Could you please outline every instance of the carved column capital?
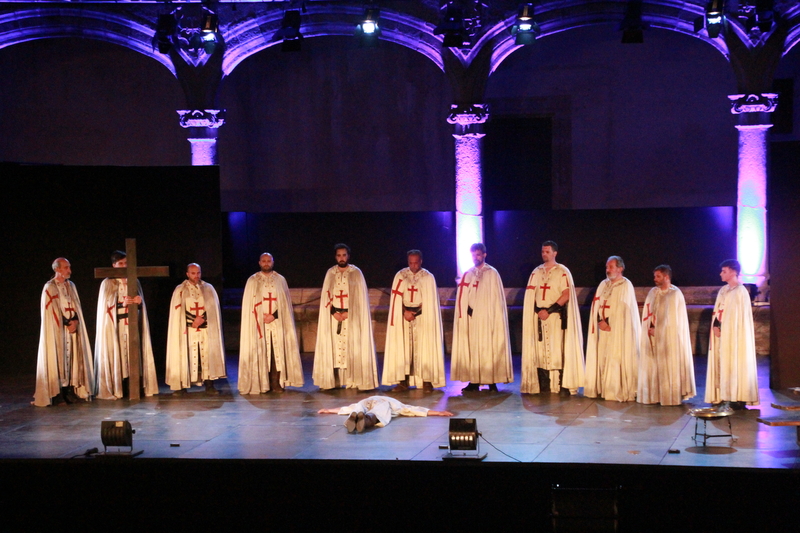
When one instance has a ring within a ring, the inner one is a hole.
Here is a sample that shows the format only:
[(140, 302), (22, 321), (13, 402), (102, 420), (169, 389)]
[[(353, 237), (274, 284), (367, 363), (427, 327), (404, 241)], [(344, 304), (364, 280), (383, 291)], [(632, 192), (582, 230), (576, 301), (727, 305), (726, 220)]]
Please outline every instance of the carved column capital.
[(741, 94), (729, 95), (728, 97), (731, 102), (731, 110), (732, 114), (752, 113), (769, 113), (774, 111), (778, 104), (778, 94), (772, 93), (763, 93), (761, 94)]
[(181, 127), (186, 128), (220, 128), (225, 122), (225, 110), (206, 109), (204, 110), (177, 110), (179, 117)]
[(448, 115), (447, 122), (455, 126), (454, 136), (467, 135), (481, 137), (484, 135), (483, 130), (483, 125), (489, 117), (489, 108), (488, 104), (472, 104), (464, 105), (452, 104), (450, 114)]

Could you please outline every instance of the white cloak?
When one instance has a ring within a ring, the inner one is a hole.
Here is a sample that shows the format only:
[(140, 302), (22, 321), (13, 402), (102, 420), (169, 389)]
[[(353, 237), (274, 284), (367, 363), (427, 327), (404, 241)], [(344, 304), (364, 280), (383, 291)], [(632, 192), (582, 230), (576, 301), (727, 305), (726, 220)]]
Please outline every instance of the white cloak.
[[(665, 292), (655, 287), (648, 293), (642, 313), (642, 322), (637, 401), (644, 404), (680, 405), (681, 401), (694, 397), (696, 392), (690, 331), (684, 296), (678, 287), (671, 285)], [(653, 325), (654, 337), (648, 334)]]
[(94, 373), (92, 353), (81, 305), (75, 284), (66, 279), (66, 288), (72, 297), (75, 315), (78, 320), (78, 327), (72, 339), (73, 343), (71, 356), (66, 358), (65, 353), (69, 334), (63, 323), (63, 312), (56, 280), (50, 280), (44, 286), (40, 302), (41, 320), (34, 405), (39, 406), (51, 406), (51, 399), (61, 393), (61, 387), (73, 386), (77, 396), (88, 400), (94, 393)]
[[(96, 326), (95, 355), (96, 397), (105, 400), (115, 400), (123, 397), (123, 379), (129, 376), (129, 368), (127, 360), (123, 362), (119, 344), (116, 311), (119, 281), (113, 278), (105, 278), (101, 284), (98, 301)], [(145, 396), (159, 394), (145, 302), (143, 298), (139, 315), (141, 332), (140, 341), (142, 360), (141, 376), (143, 381)], [(141, 284), (138, 284), (140, 297), (142, 293)]]
[(241, 394), (258, 394), (270, 391), (269, 375), (272, 360), (269, 341), (272, 340), (276, 366), (280, 374), (281, 386), (301, 387), (305, 384), (295, 324), (294, 314), (288, 284), (283, 276), (274, 271), (269, 275), (274, 283), (276, 293), (278, 318), (269, 325), (263, 324), (264, 303), (261, 288), (267, 278), (260, 272), (255, 274), (248, 279), (243, 296), (240, 341), (238, 388)]
[[(166, 384), (173, 390), (182, 390), (192, 387), (191, 373), (189, 365), (190, 351), (185, 311), (190, 309), (186, 302), (190, 295), (191, 282), (187, 280), (174, 289), (170, 304), (166, 357)], [(207, 369), (202, 373), (200, 369), (201, 361), (197, 361), (199, 379), (193, 383), (199, 385), (203, 382), (202, 377), (205, 373), (210, 381), (226, 377), (224, 342), (223, 337), (220, 306), (217, 294), (213, 286), (201, 280), (198, 285), (203, 297), (206, 317), (206, 341), (205, 348)]]
[[(478, 384), (509, 383), (513, 382), (513, 374), (506, 302), (503, 285), (498, 272), (486, 263), (481, 268), (474, 267), (465, 272), (459, 284), (455, 311), (452, 354), (451, 359), (451, 380), (466, 381)], [(468, 315), (471, 306), (473, 315)]]
[(743, 285), (739, 284), (732, 289), (728, 284), (720, 289), (715, 304), (713, 317), (721, 320), (721, 335), (718, 339), (714, 334), (712, 328), (709, 346), (705, 399), (707, 403), (719, 403), (723, 401), (745, 402), (750, 405), (756, 405), (760, 403), (757, 378), (757, 368), (752, 308), (748, 291)]
[[(586, 356), (584, 395), (593, 398), (598, 396), (607, 400), (626, 401), (634, 401), (637, 389), (640, 331), (640, 317), (633, 284), (626, 278), (622, 277), (613, 283), (608, 279), (602, 281), (597, 290), (591, 307)], [(599, 330), (598, 319), (606, 317), (611, 328), (610, 332)]]
[(323, 390), (335, 388), (335, 373), (339, 373), (340, 385), (361, 390), (372, 390), (379, 386), (377, 374), (376, 356), (367, 286), (362, 273), (357, 267), (349, 264), (347, 275), (349, 287), (349, 301), (346, 336), (346, 360), (341, 366), (336, 366), (336, 344), (337, 328), (334, 324), (335, 320), (330, 313), (330, 307), (333, 303), (332, 297), (337, 266), (332, 267), (327, 272), (321, 292), (318, 327), (312, 376), (314, 384)]
[[(424, 268), (414, 275), (409, 268), (404, 268), (396, 274), (393, 282), (387, 328), (382, 379), (384, 385), (394, 385), (408, 378), (411, 386), (421, 387), (426, 382), (430, 382), (434, 388), (444, 387), (446, 383), (444, 360), (443, 332), (437, 285), (434, 276)], [(405, 292), (412, 286), (420, 292), (417, 300), (421, 305), (421, 312), (411, 324), (403, 318), (403, 300)], [(409, 330), (414, 323), (413, 332), (416, 351), (412, 349)]]
[[(540, 392), (537, 368), (550, 369), (551, 392), (559, 392), (559, 369), (563, 369), (563, 373), (561, 386), (570, 390), (575, 395), (584, 382), (584, 363), (583, 340), (580, 313), (571, 272), (564, 265), (556, 264), (548, 274), (543, 264), (536, 268), (530, 276), (524, 299), (522, 345), (522, 380), (520, 392), (535, 394)], [(567, 303), (567, 328), (562, 330), (561, 316), (557, 313), (550, 316), (542, 323), (543, 341), (538, 340), (539, 325), (540, 320), (535, 310), (536, 301), (540, 303), (539, 307), (548, 307), (556, 302), (565, 288), (569, 288), (569, 299)], [(543, 291), (542, 286), (546, 285), (545, 278), (553, 281), (555, 291)]]

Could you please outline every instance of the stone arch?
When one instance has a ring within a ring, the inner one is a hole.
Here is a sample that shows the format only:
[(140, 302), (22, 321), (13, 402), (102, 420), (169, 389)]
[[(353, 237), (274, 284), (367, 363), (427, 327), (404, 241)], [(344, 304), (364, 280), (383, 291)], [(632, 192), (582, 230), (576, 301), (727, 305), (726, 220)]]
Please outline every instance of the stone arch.
[[(280, 9), (275, 9), (256, 17), (230, 25), (225, 35), (226, 43), (226, 51), (222, 69), (225, 76), (229, 75), (238, 64), (251, 55), (280, 43), (271, 41), (272, 35), (279, 29), (284, 11)], [(435, 63), (439, 69), (444, 70), (444, 63), (441, 53), (441, 39), (432, 34), (433, 26), (417, 18), (395, 11), (381, 10), (382, 35), (381, 40), (395, 43), (420, 53)], [(316, 5), (310, 3), (301, 28), (304, 38), (324, 36), (353, 36), (355, 22), (363, 13), (363, 8), (355, 6)]]
[[(567, 0), (567, 2), (552, 3), (537, 9), (536, 19), (541, 29), (540, 38), (557, 33), (590, 25), (618, 23), (623, 19), (626, 1), (587, 2), (580, 0)], [(681, 2), (679, 6), (669, 2), (645, 2), (644, 10), (645, 20), (650, 23), (650, 27), (674, 31), (705, 41), (715, 48), (728, 59), (729, 55), (727, 46), (722, 38), (710, 39), (704, 34), (694, 32), (693, 20), (703, 14), (703, 6)], [(514, 51), (520, 47), (514, 44), (514, 39), (508, 30), (514, 22), (515, 18), (513, 15), (487, 31), (483, 39), (494, 44), (491, 60), (490, 73), (495, 71), (502, 62)]]
[(119, 13), (81, 8), (67, 8), (66, 7), (21, 10), (0, 14), (0, 48), (33, 40), (51, 38), (77, 37), (94, 39), (119, 45), (138, 52), (159, 62), (175, 76), (175, 70), (169, 57), (154, 50), (151, 43), (154, 29), (144, 17), (129, 12)]

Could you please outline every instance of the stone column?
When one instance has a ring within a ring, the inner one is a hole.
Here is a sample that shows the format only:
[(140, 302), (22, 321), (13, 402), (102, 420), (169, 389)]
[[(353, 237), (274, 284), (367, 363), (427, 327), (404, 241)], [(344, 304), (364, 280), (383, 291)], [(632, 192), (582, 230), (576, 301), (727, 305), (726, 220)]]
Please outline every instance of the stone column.
[(744, 283), (754, 283), (759, 287), (760, 299), (768, 276), (767, 221), (767, 131), (771, 126), (769, 115), (776, 108), (778, 95), (770, 93), (761, 94), (738, 94), (729, 96), (732, 113), (738, 115), (739, 122), (736, 126), (739, 132), (738, 157), (737, 234), (737, 257), (742, 266), (741, 278)]
[(455, 173), (456, 243), (458, 278), (465, 271), (473, 266), (469, 247), (474, 243), (483, 241), (482, 174), (482, 149), (483, 125), (488, 118), (488, 104), (460, 105), (453, 104), (447, 122), (454, 125), (455, 151)]
[(181, 127), (188, 129), (188, 140), (191, 144), (192, 158), (192, 166), (218, 165), (217, 146), (217, 130), (225, 123), (224, 110), (206, 109), (208, 110), (178, 110)]

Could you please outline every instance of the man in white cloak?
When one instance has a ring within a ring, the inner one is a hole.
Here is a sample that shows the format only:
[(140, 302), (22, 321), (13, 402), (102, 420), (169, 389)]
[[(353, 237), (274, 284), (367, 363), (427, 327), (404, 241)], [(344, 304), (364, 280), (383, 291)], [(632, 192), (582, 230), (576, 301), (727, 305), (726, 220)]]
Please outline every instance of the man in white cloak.
[(55, 276), (45, 284), (40, 301), (41, 321), (35, 392), (33, 405), (42, 407), (63, 402), (72, 403), (80, 399), (89, 400), (94, 393), (94, 372), (91, 348), (79, 298), (75, 285), (69, 279), (71, 275), (71, 266), (69, 261), (63, 257), (55, 260), (52, 265)]
[[(140, 338), (142, 378), (145, 397), (159, 394), (146, 307), (141, 295), (141, 285), (139, 284), (139, 295), (132, 298), (127, 295), (127, 278), (105, 278), (101, 284), (98, 300), (96, 327), (95, 354), (96, 398), (106, 400), (114, 400), (122, 398), (124, 394), (124, 380), (129, 377), (129, 359), (133, 354), (128, 353), (128, 322), (127, 306), (133, 303), (141, 305), (140, 322)], [(112, 266), (116, 268), (127, 268), (126, 253), (117, 250), (111, 257)]]
[(659, 265), (654, 271), (654, 281), (656, 286), (648, 293), (642, 313), (642, 331), (641, 335), (637, 401), (644, 404), (680, 405), (681, 401), (689, 399), (696, 395), (692, 348), (688, 317), (684, 297), (680, 289), (671, 284), (672, 270), (669, 265)]
[(607, 259), (606, 268), (607, 279), (603, 280), (598, 287), (591, 307), (586, 356), (584, 395), (591, 398), (599, 397), (620, 402), (636, 400), (640, 335), (640, 317), (633, 284), (622, 275), (625, 267), (622, 257), (612, 256)]
[(451, 380), (470, 382), (463, 391), (478, 391), (481, 385), (488, 384), (491, 391), (497, 391), (497, 383), (513, 383), (513, 374), (506, 302), (502, 281), (497, 270), (485, 263), (486, 247), (482, 242), (471, 245), (471, 250), (474, 266), (465, 272), (459, 282), (456, 301), (451, 362)]
[(411, 387), (423, 387), (424, 392), (432, 392), (433, 388), (444, 387), (446, 383), (444, 365), (444, 353), (441, 316), (437, 285), (434, 276), (422, 266), (422, 252), (418, 250), (407, 251), (408, 267), (399, 271), (393, 280), (387, 329), (382, 380), (383, 385), (396, 385), (391, 392), (402, 392)]
[(553, 393), (559, 393), (564, 389), (575, 395), (584, 382), (584, 368), (583, 335), (578, 304), (571, 272), (564, 266), (556, 262), (558, 246), (554, 241), (545, 241), (542, 245), (541, 252), (543, 263), (531, 273), (525, 293), (523, 313), (522, 358), (522, 380), (520, 392), (532, 394), (540, 393), (540, 382)]
[(220, 306), (217, 294), (213, 286), (203, 281), (201, 267), (196, 263), (187, 264), (187, 279), (174, 290), (170, 304), (166, 358), (166, 383), (175, 394), (181, 394), (193, 385), (204, 385), (207, 394), (219, 394), (212, 381), (226, 377), (225, 358)]
[(341, 243), (334, 246), (337, 264), (327, 271), (321, 293), (315, 355), (312, 377), (315, 385), (324, 390), (341, 387), (358, 389), (364, 391), (375, 389), (378, 385), (376, 358), (367, 286), (361, 270), (349, 263), (350, 247)]
[(301, 387), (305, 384), (291, 298), (287, 282), (283, 276), (274, 271), (274, 257), (268, 253), (262, 253), (259, 260), (260, 271), (247, 280), (242, 303), (238, 387), (241, 394), (255, 394), (271, 392), (282, 393), (287, 386)]
[(731, 407), (737, 409), (744, 408), (744, 404), (756, 405), (760, 402), (759, 398), (753, 317), (749, 292), (739, 281), (741, 266), (738, 261), (730, 259), (721, 264), (721, 280), (726, 283), (719, 291), (714, 307), (712, 329), (709, 346), (706, 386), (705, 391), (705, 402), (716, 404), (723, 402), (730, 402)]
[(407, 405), (393, 398), (382, 396), (372, 396), (356, 403), (339, 408), (320, 409), (317, 414), (335, 414), (348, 416), (344, 423), (349, 433), (356, 432), (360, 433), (371, 427), (384, 427), (390, 423), (392, 418), (400, 416), (413, 417), (439, 416), (446, 417), (455, 416), (450, 411), (436, 411), (422, 407)]

